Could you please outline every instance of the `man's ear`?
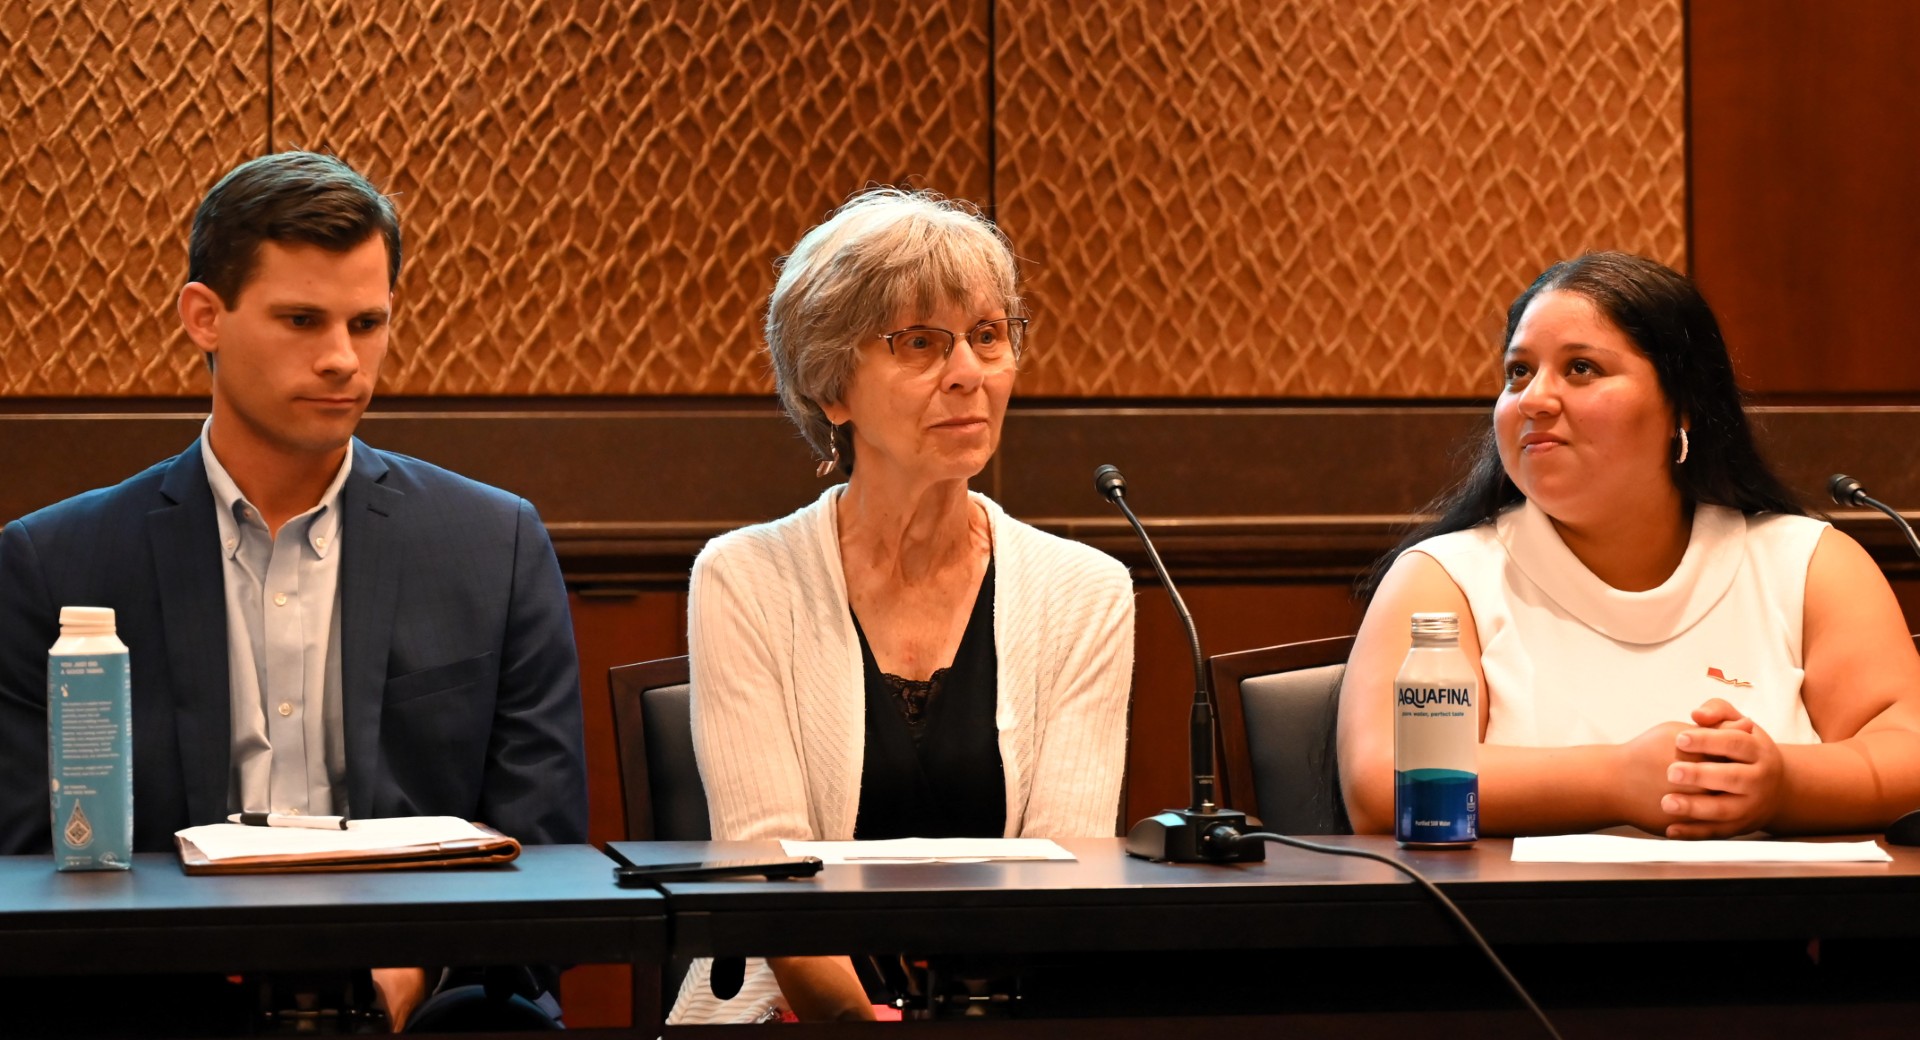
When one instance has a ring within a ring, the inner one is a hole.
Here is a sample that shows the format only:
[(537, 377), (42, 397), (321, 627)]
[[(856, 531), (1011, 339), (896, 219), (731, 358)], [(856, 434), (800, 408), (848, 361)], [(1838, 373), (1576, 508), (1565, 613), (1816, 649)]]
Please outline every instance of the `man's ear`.
[(219, 296), (211, 288), (200, 282), (189, 282), (181, 290), (177, 303), (179, 316), (188, 335), (199, 349), (207, 353), (217, 353), (220, 316), (226, 309)]

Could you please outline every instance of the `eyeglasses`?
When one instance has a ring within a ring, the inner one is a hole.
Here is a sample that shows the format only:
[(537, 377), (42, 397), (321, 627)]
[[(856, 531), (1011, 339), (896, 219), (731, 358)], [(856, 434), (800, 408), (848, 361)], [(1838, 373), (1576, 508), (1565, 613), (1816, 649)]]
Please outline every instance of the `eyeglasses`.
[[(878, 336), (887, 342), (890, 352), (903, 367), (916, 372), (930, 371), (951, 355), (961, 337), (950, 330), (928, 327), (913, 327)], [(974, 356), (986, 368), (997, 369), (1017, 362), (1021, 352), (1024, 335), (1030, 319), (1022, 317), (1009, 317), (980, 322), (963, 334)]]

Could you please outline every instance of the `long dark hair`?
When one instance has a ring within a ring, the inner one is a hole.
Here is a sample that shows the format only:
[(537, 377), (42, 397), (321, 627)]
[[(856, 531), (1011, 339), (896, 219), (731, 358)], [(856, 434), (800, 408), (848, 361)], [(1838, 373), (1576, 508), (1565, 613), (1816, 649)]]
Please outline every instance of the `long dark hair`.
[[(1653, 260), (1618, 252), (1594, 252), (1551, 266), (1510, 305), (1501, 346), (1503, 353), (1530, 303), (1544, 291), (1563, 291), (1584, 296), (1650, 360), (1677, 421), (1686, 416), (1690, 433), (1687, 462), (1670, 464), (1670, 474), (1686, 504), (1705, 503), (1739, 509), (1744, 513), (1806, 514), (1796, 497), (1766, 464), (1754, 443), (1721, 329), (1708, 305), (1689, 279)], [(1362, 579), (1360, 594), (1369, 598), (1399, 554), (1422, 540), (1490, 522), (1500, 511), (1524, 498), (1503, 468), (1490, 418), (1473, 447), (1469, 473), (1425, 508), (1437, 518), (1413, 531)]]

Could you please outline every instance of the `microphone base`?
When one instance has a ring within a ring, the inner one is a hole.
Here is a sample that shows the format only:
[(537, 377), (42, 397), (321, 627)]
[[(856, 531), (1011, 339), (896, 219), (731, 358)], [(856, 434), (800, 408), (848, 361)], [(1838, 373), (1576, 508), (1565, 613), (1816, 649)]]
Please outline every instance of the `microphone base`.
[(1126, 851), (1131, 856), (1161, 862), (1184, 863), (1241, 863), (1264, 862), (1265, 844), (1259, 841), (1225, 843), (1209, 838), (1209, 833), (1223, 826), (1237, 833), (1249, 830), (1247, 814), (1227, 808), (1206, 814), (1177, 808), (1141, 820), (1130, 830), (1126, 840)]

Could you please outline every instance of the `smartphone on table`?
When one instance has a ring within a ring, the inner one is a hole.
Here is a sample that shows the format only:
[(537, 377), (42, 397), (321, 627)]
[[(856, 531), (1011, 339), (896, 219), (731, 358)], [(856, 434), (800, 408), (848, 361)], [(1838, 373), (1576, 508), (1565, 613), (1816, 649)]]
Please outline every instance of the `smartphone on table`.
[(818, 857), (772, 857), (752, 859), (706, 860), (660, 864), (635, 864), (610, 844), (604, 850), (618, 863), (614, 868), (616, 883), (622, 887), (641, 887), (670, 882), (708, 881), (757, 876), (769, 879), (803, 878), (817, 875), (824, 864)]

